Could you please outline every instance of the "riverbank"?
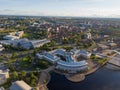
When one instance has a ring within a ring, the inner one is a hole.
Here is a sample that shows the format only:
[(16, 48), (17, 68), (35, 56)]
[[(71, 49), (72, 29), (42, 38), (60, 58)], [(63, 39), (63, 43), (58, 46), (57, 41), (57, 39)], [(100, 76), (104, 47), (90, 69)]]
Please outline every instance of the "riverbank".
[(88, 64), (88, 68), (89, 67), (87, 71), (85, 71), (77, 73), (72, 73), (74, 74), (67, 72), (56, 70), (53, 71), (57, 73), (58, 73), (62, 75), (66, 75), (65, 76), (69, 81), (74, 82), (80, 82), (84, 80), (86, 75), (92, 74), (93, 73), (98, 70), (101, 66), (96, 64), (89, 60), (87, 60)]
[(100, 66), (96, 66), (96, 64), (94, 67), (86, 72), (82, 73), (78, 74), (80, 73), (76, 74), (71, 75), (73, 74), (65, 75), (65, 76), (69, 81), (76, 82), (80, 82), (84, 80), (86, 76), (95, 72), (100, 68)]
[(116, 71), (119, 71), (120, 69), (120, 67), (117, 66), (112, 64), (108, 63), (105, 67), (108, 69)]
[(51, 80), (47, 86), (49, 90), (120, 90), (120, 82), (119, 84), (120, 77), (120, 71), (117, 71), (109, 69), (106, 68), (106, 65), (105, 65), (101, 67), (97, 70), (97, 71), (87, 76), (86, 76), (85, 80), (81, 81), (83, 82), (78, 82), (76, 83), (72, 82), (67, 79), (66, 78), (65, 76), (57, 73), (51, 73)]
[[(88, 66), (90, 68), (86, 71), (81, 73), (73, 74), (69, 74), (68, 72), (60, 71), (56, 70), (54, 65), (54, 70), (53, 68), (51, 69), (49, 68), (45, 70), (46, 72), (53, 71), (62, 75), (66, 75), (65, 76), (69, 81), (74, 82), (80, 82), (84, 80), (86, 76), (95, 72), (101, 67), (106, 64), (108, 60), (105, 61), (104, 64), (101, 65), (93, 63), (92, 61), (88, 60), (87, 63), (88, 61)], [(45, 76), (44, 74), (43, 77)], [(50, 70), (49, 71), (49, 69), (50, 69)], [(49, 81), (48, 80), (48, 82), (49, 82)], [(47, 84), (46, 83), (46, 85), (47, 85)]]
[(46, 69), (41, 72), (40, 76), (37, 87), (37, 90), (48, 90), (47, 85), (49, 82), (51, 78), (50, 74), (48, 73), (56, 68), (54, 67), (56, 66), (52, 66)]
[(84, 80), (85, 79), (85, 75), (83, 74), (77, 74), (73, 75), (66, 75), (65, 77), (70, 81), (75, 82), (79, 82)]

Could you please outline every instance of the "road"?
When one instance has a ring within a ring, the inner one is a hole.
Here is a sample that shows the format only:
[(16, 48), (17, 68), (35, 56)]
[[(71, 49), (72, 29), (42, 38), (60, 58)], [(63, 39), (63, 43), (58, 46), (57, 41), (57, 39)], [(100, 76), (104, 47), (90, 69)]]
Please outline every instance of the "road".
[(119, 54), (113, 58), (107, 62), (109, 63), (120, 67), (120, 54)]
[(115, 52), (120, 55), (120, 52), (116, 51), (118, 50), (112, 50)]
[(98, 53), (96, 54), (103, 57), (107, 57), (112, 59), (107, 62), (116, 66), (119, 66), (120, 68), (120, 52), (116, 50), (109, 50), (115, 52), (119, 55), (113, 56), (109, 56), (104, 54)]

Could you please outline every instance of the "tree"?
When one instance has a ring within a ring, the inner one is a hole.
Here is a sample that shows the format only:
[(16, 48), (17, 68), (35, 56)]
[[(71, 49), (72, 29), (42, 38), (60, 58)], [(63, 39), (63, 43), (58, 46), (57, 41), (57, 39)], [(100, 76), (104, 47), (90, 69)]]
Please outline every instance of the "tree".
[(42, 81), (44, 82), (45, 85), (47, 81), (46, 80)]
[(25, 57), (24, 58), (23, 56), (22, 61), (28, 61), (29, 59), (27, 56)]
[(31, 78), (37, 80), (39, 79), (32, 73), (31, 74)]
[(27, 71), (22, 71), (21, 74), (22, 77), (25, 77), (27, 73), (25, 72)]
[(52, 47), (56, 45), (56, 42), (53, 40), (51, 40), (50, 45)]
[(30, 80), (31, 82), (31, 78), (30, 77), (26, 77), (25, 80), (25, 82), (28, 82), (26, 83), (31, 84)]
[(17, 56), (17, 53), (12, 53), (12, 58), (17, 58), (18, 54)]
[(31, 78), (35, 77), (34, 76), (33, 72), (32, 74), (31, 72)]
[(69, 42), (68, 38), (65, 38), (62, 43), (64, 44), (68, 44)]
[(36, 80), (35, 79), (31, 79), (31, 84), (29, 85), (34, 86), (36, 85)]
[(13, 73), (13, 77), (14, 79), (18, 79), (18, 74), (15, 70)]

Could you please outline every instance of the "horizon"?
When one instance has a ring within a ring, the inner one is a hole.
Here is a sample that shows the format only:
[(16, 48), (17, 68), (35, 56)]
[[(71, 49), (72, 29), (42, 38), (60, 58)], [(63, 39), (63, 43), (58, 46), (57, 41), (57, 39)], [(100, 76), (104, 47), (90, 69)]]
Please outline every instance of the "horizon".
[(111, 0), (73, 0), (43, 0), (45, 1), (39, 0), (33, 0), (29, 1), (25, 0), (18, 1), (20, 0), (0, 0), (1, 5), (0, 6), (0, 15), (6, 15), (29, 16), (52, 16), (73, 17), (87, 17), (104, 18), (120, 18), (120, 7), (119, 5), (120, 1), (118, 0), (115, 1)]
[(87, 17), (83, 16), (51, 16), (47, 15), (49, 16), (45, 15), (41, 16), (43, 15), (8, 15), (10, 14), (6, 15), (1, 15), (0, 13), (0, 17), (3, 17), (1, 16), (6, 17), (19, 17), (17, 16), (22, 17), (43, 17), (56, 18), (81, 18), (86, 19), (84, 18), (89, 19), (91, 18), (92, 20), (92, 18), (97, 19), (120, 19), (120, 17), (95, 17), (93, 16), (89, 17), (85, 16)]

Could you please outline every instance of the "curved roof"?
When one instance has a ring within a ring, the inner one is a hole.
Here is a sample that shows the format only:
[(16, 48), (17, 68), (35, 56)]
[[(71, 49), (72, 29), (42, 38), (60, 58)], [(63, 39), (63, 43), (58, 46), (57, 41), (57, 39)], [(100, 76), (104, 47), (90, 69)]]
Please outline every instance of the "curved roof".
[(79, 67), (84, 66), (88, 64), (84, 59), (84, 61), (74, 62), (68, 62), (60, 60), (58, 63), (58, 65), (60, 65), (70, 67)]

